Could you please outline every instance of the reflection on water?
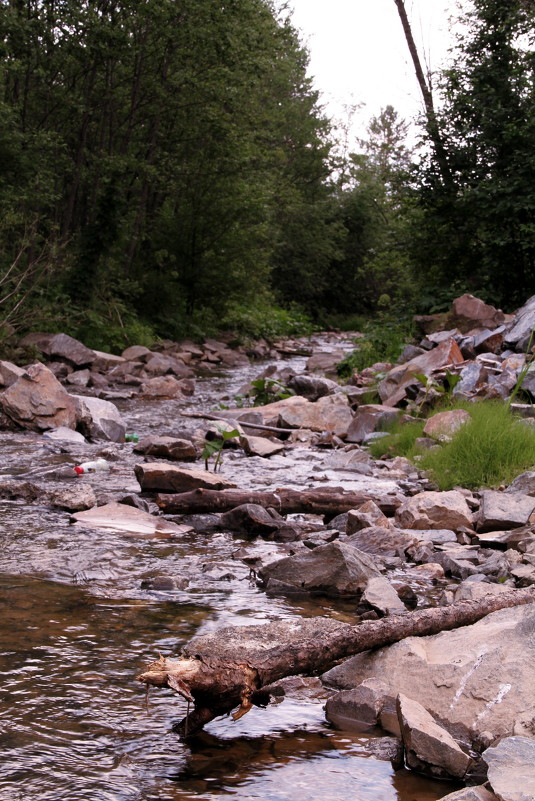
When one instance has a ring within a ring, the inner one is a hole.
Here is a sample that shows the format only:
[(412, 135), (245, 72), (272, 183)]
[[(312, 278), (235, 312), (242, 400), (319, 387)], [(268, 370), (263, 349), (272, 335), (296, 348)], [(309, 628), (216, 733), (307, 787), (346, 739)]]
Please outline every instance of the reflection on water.
[(30, 798), (39, 801), (56, 801), (59, 797), (73, 801), (177, 799), (257, 798), (334, 801), (358, 789), (358, 800), (394, 801), (401, 798), (434, 801), (447, 792), (446, 786), (409, 776), (406, 780), (408, 796), (388, 763), (366, 757), (363, 738), (329, 730), (323, 720), (322, 701), (285, 700), (282, 704), (254, 710), (236, 725), (229, 719), (214, 720), (209, 729), (184, 746), (169, 730), (173, 722), (184, 714), (184, 704), (170, 693), (153, 691), (145, 707), (144, 690), (133, 681), (137, 671), (161, 649), (165, 653), (175, 652), (212, 615), (209, 606), (149, 600), (105, 600), (94, 597), (81, 588), (22, 577), (0, 578), (0, 607), (3, 623), (0, 633), (0, 671), (3, 677), (0, 700), (1, 797), (7, 801)]
[[(365, 737), (334, 731), (324, 722), (323, 698), (289, 699), (263, 710), (256, 708), (236, 724), (228, 718), (212, 721), (207, 730), (185, 745), (171, 731), (171, 725), (185, 714), (185, 703), (169, 691), (153, 691), (146, 705), (144, 689), (134, 681), (137, 673), (160, 652), (173, 656), (194, 633), (219, 627), (301, 615), (328, 614), (351, 623), (355, 618), (353, 603), (267, 597), (251, 582), (242, 555), (259, 556), (272, 546), (261, 541), (247, 542), (223, 532), (212, 535), (188, 534), (166, 540), (139, 539), (115, 532), (74, 527), (64, 512), (17, 500), (0, 502), (0, 550), (2, 558), (0, 581), (0, 798), (4, 801), (196, 801), (233, 798), (284, 801), (338, 801), (346, 796), (361, 801), (435, 801), (451, 791), (451, 786), (421, 779), (368, 756)], [(0, 473), (9, 476), (74, 463), (87, 453), (72, 446), (44, 445), (37, 435), (4, 435)], [(136, 402), (123, 409), (130, 430), (145, 433), (176, 433), (184, 402)], [(138, 459), (129, 446), (122, 446), (103, 485), (102, 475), (86, 476), (101, 503), (137, 489), (132, 467)], [(228, 374), (201, 381), (196, 397), (184, 403), (195, 410), (229, 387)], [(162, 575), (181, 576), (185, 589), (160, 593), (142, 587), (145, 578)], [(232, 373), (232, 392), (262, 368)], [(65, 483), (48, 476), (49, 486), (65, 488)]]

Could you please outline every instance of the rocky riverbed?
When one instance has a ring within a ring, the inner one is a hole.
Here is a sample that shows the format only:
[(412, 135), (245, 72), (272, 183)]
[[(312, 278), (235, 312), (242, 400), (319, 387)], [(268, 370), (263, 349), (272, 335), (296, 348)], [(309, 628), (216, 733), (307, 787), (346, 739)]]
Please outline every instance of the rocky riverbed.
[[(134, 347), (120, 357), (96, 353), (62, 335), (34, 335), (30, 344), (41, 349), (42, 361), (25, 370), (1, 362), (3, 426), (0, 489), (3, 526), (1, 595), (6, 614), (1, 657), (8, 680), (2, 702), (6, 757), (0, 775), (9, 799), (73, 797), (82, 799), (217, 798), (229, 793), (241, 798), (335, 799), (348, 792), (363, 798), (429, 801), (448, 796), (452, 788), (435, 779), (474, 785), (450, 798), (486, 801), (532, 798), (534, 730), (533, 672), (535, 608), (532, 604), (494, 612), (473, 625), (354, 655), (320, 677), (289, 677), (278, 684), (267, 709), (254, 709), (238, 722), (218, 718), (188, 743), (179, 743), (168, 727), (185, 713), (185, 702), (155, 693), (146, 712), (134, 676), (160, 652), (173, 657), (190, 638), (234, 626), (282, 621), (328, 619), (351, 625), (510, 591), (535, 584), (534, 475), (526, 474), (503, 490), (436, 492), (406, 459), (372, 460), (365, 446), (382, 416), (398, 409), (410, 388), (410, 369), (391, 366), (383, 386), (403, 395), (383, 404), (361, 404), (366, 374), (343, 389), (334, 380), (333, 366), (353, 344), (338, 334), (236, 350), (223, 343), (160, 343), (158, 351)], [(340, 496), (340, 509), (283, 508), (280, 491), (277, 505), (245, 502), (226, 510), (172, 507), (182, 495), (204, 487), (202, 499), (240, 490), (255, 497), (284, 488), (302, 498)], [(297, 394), (261, 406), (232, 408), (235, 396), (246, 397), (257, 377), (278, 379)], [(432, 343), (433, 370), (441, 370), (470, 334), (449, 330), (451, 337)], [(205, 471), (201, 450), (222, 436), (222, 429), (237, 433), (226, 440), (220, 470), (214, 474), (215, 450)], [(104, 458), (110, 470), (76, 475), (73, 466)], [(523, 318), (506, 321), (493, 319), (503, 343)], [(499, 352), (495, 365), (505, 362), (513, 356)]]

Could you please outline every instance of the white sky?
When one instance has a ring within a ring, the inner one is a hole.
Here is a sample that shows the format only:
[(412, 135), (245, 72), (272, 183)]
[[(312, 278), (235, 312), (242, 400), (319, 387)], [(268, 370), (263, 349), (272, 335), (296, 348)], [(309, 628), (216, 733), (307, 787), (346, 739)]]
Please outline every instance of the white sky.
[[(345, 119), (344, 106), (363, 103), (364, 107), (355, 114), (355, 122), (360, 129), (389, 103), (409, 122), (421, 109), (419, 89), (394, 0), (289, 0), (289, 6), (293, 11), (292, 20), (310, 54), (309, 74), (314, 78), (315, 88), (321, 90), (323, 103), (329, 116)], [(456, 9), (456, 0), (404, 0), (424, 69), (437, 70), (447, 58), (447, 50), (453, 40), (449, 30), (449, 17)]]

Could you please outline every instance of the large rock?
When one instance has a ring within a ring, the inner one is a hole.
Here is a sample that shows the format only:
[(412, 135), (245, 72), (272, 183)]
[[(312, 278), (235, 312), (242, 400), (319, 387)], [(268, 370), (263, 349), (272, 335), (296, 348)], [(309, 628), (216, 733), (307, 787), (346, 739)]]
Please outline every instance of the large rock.
[(254, 504), (243, 504), (222, 514), (220, 519), (222, 528), (227, 528), (233, 531), (240, 531), (252, 535), (268, 536), (274, 533), (283, 525), (285, 525), (285, 520), (272, 510), (269, 511), (260, 505)]
[(485, 366), (479, 362), (471, 361), (461, 370), (459, 374), (461, 379), (457, 384), (453, 390), (453, 396), (460, 396), (471, 397), (487, 382), (488, 376), (488, 372)]
[(283, 442), (270, 440), (264, 437), (254, 436), (244, 434), (239, 437), (239, 442), (246, 454), (250, 456), (259, 456), (265, 458), (283, 451), (285, 447)]
[(481, 500), (480, 509), (477, 516), (477, 527), (480, 532), (499, 531), (524, 526), (529, 522), (535, 508), (535, 498), (520, 492), (513, 492), (507, 493), (489, 490), (481, 492)]
[(401, 614), (405, 613), (407, 609), (397, 594), (394, 588), (384, 576), (374, 576), (369, 579), (361, 600), (369, 605), (374, 610), (383, 616)]
[(126, 430), (126, 424), (116, 406), (109, 401), (98, 398), (81, 396), (72, 396), (76, 404), (78, 424), (77, 428), (88, 438), (94, 440), (106, 440), (116, 442), (124, 442)]
[(340, 437), (345, 437), (352, 419), (352, 413), (344, 394), (339, 393), (320, 398), (317, 402), (311, 402), (300, 396), (294, 396), (259, 407), (255, 407), (255, 412), (262, 414), (263, 424), (291, 428), (303, 428), (318, 432), (330, 431)]
[(357, 655), (324, 675), (326, 683), (340, 689), (348, 689), (358, 686), (365, 679), (375, 677), (386, 682), (394, 694), (414, 695), (414, 688), (418, 687), (418, 701), (453, 733), (457, 730), (475, 741), (485, 732), (494, 737), (515, 733), (531, 737), (535, 713), (535, 604), (493, 612), (473, 625), (427, 637), (410, 637), (386, 648)]
[(512, 326), (506, 334), (504, 340), (505, 347), (509, 347), (525, 353), (532, 335), (532, 332), (535, 327), (535, 294), (516, 312)]
[(370, 730), (378, 724), (378, 718), (389, 692), (388, 684), (373, 678), (366, 680), (355, 689), (341, 691), (331, 696), (326, 702), (325, 711), (327, 720), (339, 729), (362, 731)]
[(401, 413), (401, 410), (393, 407), (379, 404), (368, 404), (359, 406), (349, 427), (347, 434), (347, 442), (362, 443), (365, 439), (367, 435), (378, 430), (383, 430), (390, 425), (394, 423)]
[(470, 413), (461, 409), (448, 411), (439, 412), (428, 418), (423, 430), (424, 435), (437, 440), (443, 441), (447, 441), (467, 423), (472, 419)]
[(407, 765), (411, 768), (424, 774), (440, 778), (457, 778), (462, 779), (471, 763), (470, 757), (465, 754), (448, 732), (441, 726), (437, 724), (432, 715), (419, 703), (400, 693), (397, 698), (397, 711), (405, 752)]
[(340, 390), (340, 386), (335, 381), (319, 376), (312, 376), (304, 374), (292, 376), (289, 380), (287, 385), (296, 395), (304, 397), (311, 401), (315, 401), (322, 397), (332, 394)]
[(487, 749), (483, 756), (488, 768), (488, 780), (493, 791), (501, 801), (533, 801), (535, 797), (535, 740), (527, 737), (513, 736), (503, 740), (497, 745)]
[(49, 358), (64, 360), (76, 367), (91, 366), (95, 360), (96, 356), (94, 351), (89, 349), (82, 343), (66, 334), (60, 333), (52, 336), (47, 342), (42, 342), (41, 349)]
[(77, 417), (75, 401), (62, 386), (50, 370), (40, 363), (36, 363), (27, 368), (26, 372), (0, 395), (0, 409), (15, 423), (21, 427), (36, 431), (42, 431), (63, 426), (72, 429), (76, 427)]
[(143, 491), (167, 492), (174, 493), (186, 492), (201, 488), (219, 490), (235, 488), (236, 484), (218, 475), (205, 470), (190, 470), (173, 465), (169, 465), (162, 463), (143, 463), (135, 466), (134, 470), (137, 479)]
[(330, 352), (318, 351), (313, 353), (307, 361), (306, 366), (307, 371), (311, 373), (319, 372), (329, 375), (336, 375), (337, 370), (336, 369), (337, 364), (344, 359), (345, 353), (341, 350), (335, 350)]
[(105, 372), (125, 362), (123, 357), (105, 352), (94, 350), (95, 358), (91, 366), (93, 371), (100, 372)]
[(410, 529), (443, 529), (456, 530), (463, 526), (472, 528), (472, 514), (463, 494), (454, 490), (444, 492), (422, 492), (406, 500), (396, 511), (396, 522), (401, 528)]
[(470, 294), (466, 294), (454, 300), (452, 306), (452, 310), (448, 317), (449, 321), (455, 324), (463, 334), (475, 328), (490, 329), (495, 329), (503, 324), (506, 318), (502, 311), (485, 303), (481, 300)]
[(148, 375), (153, 377), (165, 375), (171, 373), (178, 378), (190, 378), (194, 376), (193, 370), (185, 365), (182, 361), (159, 353), (153, 353), (145, 359), (145, 365), (144, 370)]
[(351, 545), (338, 542), (334, 542), (316, 548), (312, 551), (302, 552), (267, 565), (259, 571), (259, 578), (264, 588), (270, 592), (279, 593), (306, 592), (334, 597), (341, 596), (354, 596), (359, 594), (366, 588), (369, 578), (380, 575), (379, 571), (370, 556)]
[(193, 530), (191, 526), (177, 524), (149, 514), (139, 509), (123, 504), (113, 502), (87, 511), (78, 512), (72, 515), (72, 519), (79, 525), (92, 528), (112, 530), (138, 536), (146, 536), (167, 537), (187, 533)]
[[(392, 526), (386, 527), (379, 525), (375, 525), (361, 529), (350, 535), (347, 540), (350, 544), (369, 554), (383, 558), (387, 558), (395, 556), (405, 559), (405, 552), (419, 542), (411, 531), (403, 531)], [(348, 524), (349, 522), (349, 513), (348, 514)]]
[(150, 436), (144, 438), (133, 447), (134, 452), (143, 454), (149, 456), (177, 461), (195, 461), (198, 455), (197, 449), (191, 441), (179, 438), (167, 436)]
[(182, 396), (182, 389), (180, 380), (173, 376), (169, 375), (164, 375), (151, 378), (144, 381), (141, 387), (140, 392), (141, 397), (148, 398), (174, 398)]
[(404, 364), (395, 366), (379, 384), (379, 394), (383, 403), (393, 407), (405, 397), (405, 388), (416, 381), (415, 375), (422, 374), (429, 376), (436, 370), (450, 364), (460, 363), (464, 360), (457, 343), (452, 339), (448, 339), (432, 350), (409, 361)]

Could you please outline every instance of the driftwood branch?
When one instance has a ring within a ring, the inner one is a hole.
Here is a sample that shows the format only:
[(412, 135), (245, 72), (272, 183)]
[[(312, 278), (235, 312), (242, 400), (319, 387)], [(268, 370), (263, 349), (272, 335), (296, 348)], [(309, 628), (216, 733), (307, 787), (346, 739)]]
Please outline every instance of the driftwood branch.
[[(279, 435), (284, 434), (292, 434), (296, 429), (273, 426), (255, 423), (251, 423), (245, 420), (232, 417), (231, 419), (235, 419), (243, 429), (248, 428), (256, 430), (265, 430)], [(203, 413), (191, 413), (181, 412), (182, 417), (211, 420), (211, 421), (226, 420), (228, 416), (228, 413), (218, 415)], [(237, 412), (242, 413), (248, 409), (242, 409)], [(255, 407), (250, 407), (253, 412)]]
[(232, 718), (238, 719), (254, 705), (265, 706), (269, 699), (269, 692), (263, 688), (287, 676), (301, 674), (316, 675), (332, 667), (340, 660), (364, 651), (394, 643), (410, 636), (424, 636), (472, 624), (488, 614), (501, 609), (535, 602), (535, 586), (473, 601), (458, 602), (446, 607), (427, 609), (352, 626), (327, 618), (315, 618), (246, 627), (230, 627), (195, 638), (178, 659), (161, 658), (149, 665), (136, 679), (148, 686), (171, 688), (194, 705), (194, 710), (173, 728), (182, 737), (200, 730), (207, 722), (238, 707)]

